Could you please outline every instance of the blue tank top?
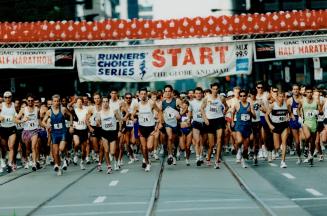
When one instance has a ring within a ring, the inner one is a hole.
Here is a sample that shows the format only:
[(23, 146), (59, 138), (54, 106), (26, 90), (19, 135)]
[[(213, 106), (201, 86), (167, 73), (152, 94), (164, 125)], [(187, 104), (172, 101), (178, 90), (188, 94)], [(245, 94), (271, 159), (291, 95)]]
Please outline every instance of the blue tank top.
[(299, 103), (296, 102), (293, 96), (292, 97), (292, 102), (291, 107), (293, 115), (297, 118), (298, 118), (298, 114), (297, 110), (298, 110)]
[(251, 123), (251, 117), (247, 110), (248, 110), (248, 109), (250, 105), (249, 101), (246, 106), (246, 107), (243, 106), (241, 102), (240, 103), (240, 108), (236, 114), (236, 116), (237, 124), (240, 125), (244, 126), (252, 124)]
[(171, 108), (176, 110), (178, 111), (176, 103), (176, 99), (174, 97), (170, 103), (169, 103), (165, 100), (163, 100), (162, 105), (162, 110), (164, 111), (167, 107), (171, 107)]
[(52, 133), (59, 133), (66, 132), (66, 129), (65, 118), (61, 111), (61, 107), (59, 107), (59, 111), (58, 114), (54, 114), (54, 113), (51, 107), (51, 115), (50, 117), (51, 121)]

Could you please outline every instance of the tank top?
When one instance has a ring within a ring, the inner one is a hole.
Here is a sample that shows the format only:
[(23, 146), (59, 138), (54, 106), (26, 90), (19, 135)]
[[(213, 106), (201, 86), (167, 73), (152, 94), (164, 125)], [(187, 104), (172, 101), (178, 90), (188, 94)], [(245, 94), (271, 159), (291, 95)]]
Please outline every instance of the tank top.
[(241, 126), (249, 125), (251, 122), (251, 117), (247, 110), (248, 110), (248, 109), (250, 105), (250, 104), (248, 101), (246, 107), (243, 106), (241, 102), (240, 103), (240, 107), (236, 114), (236, 118), (238, 126), (239, 125), (243, 125)]
[(141, 102), (138, 103), (139, 107), (139, 112), (138, 117), (139, 125), (141, 126), (148, 127), (153, 126), (155, 125), (155, 121), (154, 114), (152, 110), (152, 108), (149, 102), (143, 105)]
[[(128, 108), (127, 110), (128, 114), (129, 114), (133, 113), (135, 104), (136, 103), (132, 101), (132, 102)], [(126, 127), (133, 127), (134, 125), (133, 119), (132, 121), (130, 117), (126, 120)]]
[(296, 102), (293, 96), (292, 95), (292, 100), (291, 109), (293, 114), (297, 119), (298, 115), (298, 110), (297, 112), (299, 104), (299, 103)]
[(99, 112), (94, 104), (93, 109), (92, 117), (91, 115), (89, 121), (90, 119), (90, 125), (94, 127), (98, 124), (96, 122), (97, 117), (101, 110), (101, 108)]
[(252, 118), (252, 122), (260, 122), (260, 105), (256, 99), (253, 104), (254, 111), (256, 115), (256, 116)]
[(51, 112), (50, 118), (51, 122), (52, 129), (52, 133), (59, 133), (66, 132), (66, 128), (65, 119), (64, 114), (63, 116), (61, 109), (61, 105), (59, 108), (59, 112), (56, 114), (54, 114), (52, 107), (50, 108)]
[(205, 112), (208, 119), (215, 119), (219, 118), (224, 117), (223, 112), (224, 106), (221, 101), (218, 95), (217, 99), (216, 97), (214, 100), (210, 94), (207, 99), (207, 104), (205, 108)]
[(306, 98), (304, 98), (303, 101), (303, 109), (304, 119), (307, 123), (308, 122), (314, 121), (313, 122), (317, 121), (318, 110), (317, 109), (318, 105), (316, 101), (312, 101), (312, 103), (308, 103)]
[(177, 104), (176, 105), (176, 100), (174, 97), (171, 102), (168, 103), (165, 99), (162, 103), (162, 108), (164, 116), (164, 119), (165, 123), (173, 127), (176, 127), (177, 125), (177, 121), (176, 117), (178, 113)]
[(273, 108), (269, 116), (273, 124), (274, 123), (283, 123), (287, 121), (288, 113), (287, 105), (284, 101), (281, 107), (279, 107), (277, 102), (274, 102), (273, 104)]
[(10, 106), (9, 109), (4, 101), (2, 104), (2, 109), (0, 115), (4, 117), (3, 121), (1, 123), (1, 127), (7, 128), (15, 126), (14, 119), (17, 114), (14, 106), (14, 102), (13, 104), (12, 102)]
[(38, 128), (39, 128), (38, 111), (38, 109), (34, 107), (32, 112), (29, 111), (28, 107), (25, 107), (24, 110), (24, 116), (30, 119), (23, 124), (23, 129), (26, 130), (34, 130)]
[(75, 108), (74, 110), (77, 117), (73, 122), (73, 125), (74, 129), (79, 130), (85, 130), (87, 127), (86, 122), (87, 108), (81, 108), (83, 109)]
[[(265, 92), (260, 96), (256, 95), (258, 96), (256, 98), (260, 105), (261, 105), (265, 107), (267, 105), (268, 99), (268, 94), (269, 93)], [(265, 116), (265, 113), (261, 111), (260, 112), (260, 116), (263, 116), (261, 117)]]
[(202, 123), (204, 122), (202, 117), (201, 110), (202, 100), (199, 100), (195, 99), (190, 102), (189, 111), (193, 112), (192, 113), (192, 117), (193, 121), (194, 121)]
[(103, 130), (108, 131), (113, 131), (117, 130), (117, 122), (114, 111), (113, 109), (109, 109), (109, 111), (105, 111), (101, 110), (100, 112), (101, 126)]

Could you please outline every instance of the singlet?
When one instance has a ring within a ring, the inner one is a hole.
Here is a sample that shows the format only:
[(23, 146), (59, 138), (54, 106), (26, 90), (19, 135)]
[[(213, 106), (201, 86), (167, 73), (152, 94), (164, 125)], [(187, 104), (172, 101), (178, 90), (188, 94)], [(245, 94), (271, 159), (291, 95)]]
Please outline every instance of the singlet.
[(236, 116), (237, 124), (243, 126), (249, 125), (251, 122), (251, 117), (247, 110), (248, 110), (248, 109), (250, 105), (250, 104), (248, 101), (246, 107), (243, 106), (241, 102), (240, 103), (240, 107), (236, 114)]
[[(265, 92), (260, 96), (257, 95), (256, 98), (259, 103), (260, 104), (265, 107), (267, 106), (268, 100), (268, 92)], [(265, 116), (265, 113), (261, 111), (260, 112), (260, 116), (263, 117)]]
[(51, 114), (50, 117), (52, 129), (52, 133), (65, 133), (66, 131), (65, 118), (61, 110), (61, 105), (59, 108), (59, 112), (56, 114), (55, 115), (51, 106), (50, 110)]
[(101, 110), (100, 112), (101, 126), (103, 130), (108, 131), (113, 131), (117, 130), (117, 121), (115, 115), (115, 113), (113, 109), (109, 109), (109, 111), (107, 111)]
[(113, 111), (117, 110), (119, 114), (120, 112), (120, 101), (118, 100), (114, 101), (110, 99), (109, 104), (110, 109), (114, 110)]
[(23, 124), (23, 129), (26, 130), (34, 130), (39, 128), (38, 111), (38, 109), (34, 107), (32, 112), (29, 111), (28, 107), (25, 107), (24, 110), (24, 116), (29, 118), (27, 119), (30, 119)]
[(1, 127), (7, 128), (15, 126), (14, 119), (17, 114), (15, 108), (14, 103), (11, 103), (11, 106), (9, 108), (7, 107), (5, 102), (3, 102), (2, 105), (2, 109), (0, 115), (4, 117), (3, 121), (1, 123)]
[(149, 102), (143, 105), (142, 102), (139, 102), (138, 104), (139, 108), (138, 121), (140, 126), (148, 127), (153, 126), (155, 125), (155, 121), (154, 114), (152, 110), (152, 108)]
[(308, 103), (306, 98), (304, 99), (303, 100), (303, 106), (304, 122), (316, 122), (317, 120), (318, 111), (317, 109), (318, 105), (316, 101), (314, 100), (313, 99), (312, 103)]
[(213, 99), (210, 94), (207, 98), (207, 104), (205, 108), (205, 112), (208, 119), (215, 119), (219, 118), (224, 117), (223, 112), (224, 106), (221, 101), (219, 97), (218, 95), (218, 97), (214, 99)]
[(164, 116), (164, 120), (166, 124), (172, 126), (172, 127), (176, 127), (177, 125), (177, 121), (176, 117), (178, 113), (177, 105), (176, 103), (176, 99), (174, 98), (168, 103), (165, 99), (162, 103), (162, 108)]
[(288, 111), (287, 107), (286, 102), (283, 102), (282, 106), (280, 107), (277, 102), (274, 102), (273, 104), (273, 108), (269, 116), (273, 124), (274, 123), (283, 123), (287, 121), (288, 117)]
[[(128, 108), (127, 112), (130, 114), (133, 113), (135, 104), (136, 103), (132, 101), (129, 107)], [(133, 127), (134, 125), (133, 119), (132, 121), (130, 117), (126, 120), (126, 127)]]
[(87, 128), (86, 121), (86, 116), (88, 111), (87, 108), (81, 108), (83, 109), (75, 108), (74, 110), (77, 117), (77, 120), (76, 118), (74, 122), (73, 120), (73, 125), (74, 129), (79, 130), (85, 130)]
[(296, 102), (293, 96), (292, 97), (292, 101), (291, 108), (292, 112), (296, 119), (297, 117), (298, 119), (298, 110), (297, 112), (299, 105), (300, 104)]
[(192, 113), (192, 117), (193, 121), (194, 121), (202, 123), (204, 122), (202, 117), (201, 110), (202, 100), (199, 100), (195, 99), (190, 102), (189, 111), (193, 112)]
[(96, 119), (101, 110), (101, 107), (99, 111), (97, 110), (96, 105), (93, 105), (93, 112), (91, 117), (90, 115), (90, 125), (94, 127), (97, 125)]
[(256, 99), (253, 104), (254, 111), (256, 115), (256, 116), (252, 118), (252, 122), (260, 122), (260, 105)]

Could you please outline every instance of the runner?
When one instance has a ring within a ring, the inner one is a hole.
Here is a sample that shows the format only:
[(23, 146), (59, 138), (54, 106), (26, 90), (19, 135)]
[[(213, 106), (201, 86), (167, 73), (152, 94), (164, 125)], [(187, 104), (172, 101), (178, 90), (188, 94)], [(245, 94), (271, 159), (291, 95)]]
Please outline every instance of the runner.
[(142, 169), (143, 167), (147, 173), (151, 168), (151, 164), (149, 158), (149, 154), (153, 149), (154, 139), (154, 135), (162, 126), (162, 119), (160, 118), (157, 124), (154, 117), (154, 109), (159, 113), (159, 116), (162, 116), (161, 110), (157, 107), (156, 103), (151, 100), (148, 100), (147, 91), (146, 87), (139, 90), (139, 92), (141, 101), (135, 107), (134, 112), (132, 116), (138, 115), (139, 127), (141, 146), (143, 157)]
[(204, 121), (202, 117), (201, 111), (201, 107), (203, 98), (203, 92), (202, 88), (198, 87), (194, 89), (194, 95), (195, 95), (194, 99), (190, 102), (189, 111), (189, 115), (191, 120), (192, 118), (192, 132), (194, 141), (196, 157), (196, 162), (197, 166), (201, 166), (203, 162), (202, 153), (203, 155), (203, 140), (202, 136), (204, 132)]
[(181, 104), (181, 108), (180, 115), (181, 116), (180, 123), (180, 127), (179, 146), (181, 151), (186, 153), (186, 161), (185, 161), (187, 166), (190, 166), (190, 161), (189, 163), (191, 151), (190, 149), (192, 141), (192, 131), (190, 117), (188, 113), (189, 111), (189, 103), (187, 99), (184, 99)]
[(107, 97), (103, 97), (102, 100), (102, 108), (97, 117), (97, 124), (102, 126), (101, 127), (102, 131), (101, 133), (101, 137), (100, 148), (103, 148), (103, 151), (100, 151), (99, 160), (99, 162), (97, 168), (98, 172), (102, 171), (102, 167), (103, 155), (104, 153), (107, 167), (107, 174), (111, 174), (112, 172), (112, 168), (111, 166), (109, 154), (112, 156), (116, 153), (117, 143), (117, 139), (120, 134), (122, 130), (122, 124), (120, 123), (122, 119), (116, 108), (116, 110), (110, 107), (109, 102), (109, 98)]
[(286, 104), (285, 97), (285, 93), (281, 91), (278, 91), (276, 101), (269, 105), (268, 109), (266, 113), (266, 121), (273, 134), (274, 148), (277, 153), (280, 148), (281, 145), (282, 149), (282, 158), (280, 166), (282, 168), (287, 168), (287, 166), (285, 162), (286, 156), (286, 145), (287, 139), (289, 132), (288, 124), (289, 112)]
[[(1, 105), (0, 120), (1, 124), (0, 131), (1, 143), (3, 143), (7, 146), (9, 150), (9, 154), (7, 166), (7, 171), (9, 174), (12, 170), (13, 161), (14, 155), (14, 147), (16, 140), (16, 131), (17, 131), (15, 123), (15, 118), (17, 114), (15, 108), (14, 104), (12, 101), (12, 94), (9, 90), (4, 93), (4, 98), (5, 102), (2, 102)], [(6, 152), (2, 152), (2, 159), (4, 159), (6, 154), (3, 154)]]
[[(51, 134), (52, 152), (52, 156), (53, 154), (55, 164), (54, 165), (54, 171), (58, 173), (57, 174), (58, 176), (62, 175), (62, 168), (60, 167), (61, 163), (61, 159), (60, 154), (63, 154), (65, 150), (66, 140), (66, 135), (67, 131), (64, 117), (66, 114), (70, 116), (70, 132), (73, 133), (73, 117), (67, 108), (61, 106), (60, 103), (60, 96), (56, 94), (52, 96), (52, 105), (44, 117), (42, 123), (43, 126), (47, 128), (51, 128)], [(49, 126), (48, 120), (50, 117), (50, 124)]]
[(256, 89), (252, 89), (254, 90), (250, 91), (250, 98), (253, 104), (253, 108), (255, 113), (255, 116), (252, 117), (252, 133), (250, 137), (250, 141), (252, 142), (254, 155), (253, 156), (253, 165), (256, 166), (258, 165), (258, 154), (260, 147), (260, 137), (261, 127), (262, 127), (260, 123), (260, 104), (259, 99), (258, 101), (256, 97), (257, 95), (257, 91)]
[[(235, 137), (236, 147), (239, 148), (242, 143), (243, 145), (243, 149), (241, 155), (241, 163), (243, 168), (247, 168), (247, 165), (245, 159), (248, 159), (248, 149), (250, 140), (250, 136), (252, 132), (251, 123), (251, 118), (256, 117), (256, 113), (254, 112), (253, 105), (249, 102), (247, 100), (247, 93), (245, 90), (241, 90), (239, 93), (240, 98), (240, 102), (234, 106), (233, 111), (233, 120), (236, 115), (235, 133)], [(234, 126), (234, 122), (232, 122), (232, 126)]]
[(208, 152), (206, 160), (207, 165), (210, 166), (211, 164), (210, 159), (211, 161), (211, 156), (215, 143), (215, 134), (216, 138), (217, 150), (215, 160), (215, 168), (218, 169), (220, 168), (220, 157), (222, 146), (222, 142), (223, 132), (225, 128), (225, 120), (224, 116), (227, 111), (228, 107), (226, 103), (224, 98), (218, 95), (219, 87), (219, 83), (214, 83), (210, 85), (211, 87), (211, 94), (204, 98), (201, 108), (201, 113), (203, 118), (206, 125), (206, 131), (208, 134), (208, 139), (209, 145)]

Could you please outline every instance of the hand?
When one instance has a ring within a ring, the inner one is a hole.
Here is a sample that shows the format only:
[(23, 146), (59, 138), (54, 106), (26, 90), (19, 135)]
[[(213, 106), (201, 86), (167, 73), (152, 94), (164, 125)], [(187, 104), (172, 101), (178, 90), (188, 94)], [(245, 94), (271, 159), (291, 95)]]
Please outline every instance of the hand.
[(235, 125), (234, 121), (231, 122), (231, 127), (233, 128)]
[(92, 134), (94, 132), (94, 128), (93, 127), (89, 127), (89, 130)]
[(272, 131), (276, 128), (273, 126), (269, 126), (269, 127), (271, 130)]
[(71, 135), (74, 131), (74, 128), (71, 126), (69, 129), (69, 133), (71, 133)]
[(2, 116), (0, 116), (0, 121), (3, 121), (4, 119), (4, 117)]
[(204, 121), (207, 126), (209, 125), (209, 121), (210, 120), (206, 119)]

